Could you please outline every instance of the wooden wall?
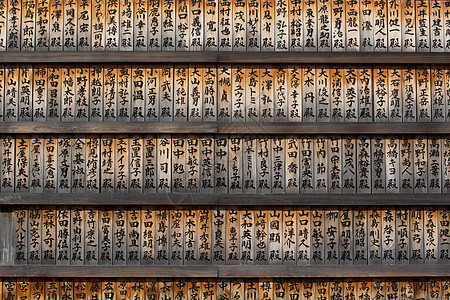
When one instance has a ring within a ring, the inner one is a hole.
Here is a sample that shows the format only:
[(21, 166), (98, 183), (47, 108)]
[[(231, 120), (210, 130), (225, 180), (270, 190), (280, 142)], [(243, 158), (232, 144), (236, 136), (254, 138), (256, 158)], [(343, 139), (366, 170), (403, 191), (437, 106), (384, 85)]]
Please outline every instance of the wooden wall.
[(206, 0), (182, 0), (178, 1), (164, 0), (141, 1), (87, 0), (68, 1), (48, 0), (2, 0), (0, 8), (0, 50), (15, 51), (206, 51), (288, 51), (411, 52), (442, 52), (450, 50), (449, 14), (450, 2), (442, 0), (384, 1), (365, 1), (361, 0), (347, 1), (318, 0), (304, 1), (293, 0), (279, 1), (270, 0), (234, 1)]
[(206, 300), (401, 299), (450, 299), (450, 218), (448, 194), (450, 190), (450, 15), (450, 0), (99, 0), (0, 0), (0, 299)]

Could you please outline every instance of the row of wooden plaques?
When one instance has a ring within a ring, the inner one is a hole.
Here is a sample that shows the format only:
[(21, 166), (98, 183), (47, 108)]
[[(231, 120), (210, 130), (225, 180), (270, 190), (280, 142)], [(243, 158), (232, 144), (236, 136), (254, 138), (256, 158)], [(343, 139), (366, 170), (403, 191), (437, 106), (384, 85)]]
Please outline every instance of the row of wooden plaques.
[(151, 207), (123, 207), (113, 208), (79, 207), (33, 207), (0, 212), (0, 223), (3, 227), (0, 237), (0, 245), (4, 255), (0, 256), (0, 264), (5, 265), (145, 265), (311, 265), (401, 265), (450, 264), (450, 211), (444, 207), (408, 207), (404, 208), (382, 207), (331, 208), (299, 207), (253, 209), (196, 207), (192, 209)]
[(369, 279), (338, 281), (319, 280), (307, 281), (292, 279), (285, 279), (273, 280), (269, 279), (241, 280), (179, 280), (175, 281), (167, 280), (135, 280), (131, 279), (119, 280), (101, 280), (93, 278), (89, 279), (70, 280), (34, 279), (30, 280), (14, 279), (3, 279), (0, 291), (1, 299), (16, 300), (47, 299), (80, 300), (119, 300), (124, 299), (175, 300), (231, 300), (235, 299), (258, 300), (310, 300), (314, 299), (321, 300), (332, 299), (336, 300), (355, 299), (377, 300), (382, 299), (394, 299), (411, 300), (415, 299), (446, 300), (450, 299), (450, 282), (448, 278), (436, 279), (401, 279), (397, 280)]
[(1, 193), (160, 193), (259, 194), (343, 194), (449, 193), (450, 184), (450, 141), (449, 137), (429, 136), (402, 137), (394, 136), (297, 136), (183, 135), (34, 135), (2, 136), (0, 140), (1, 163), (0, 168)]
[(380, 66), (375, 67), (357, 66), (303, 65), (177, 65), (168, 64), (164, 65), (83, 65), (77, 66), (45, 65), (8, 65), (0, 67), (0, 122), (32, 121), (95, 122), (133, 121), (138, 122), (188, 122), (214, 121), (227, 122), (425, 122), (445, 122), (450, 120), (450, 72), (448, 66), (437, 65), (416, 67)]
[(340, 1), (324, 0), (238, 0), (234, 1), (212, 0), (119, 0), (41, 0), (1, 0), (0, 5), (0, 50), (19, 51), (90, 51), (114, 50), (129, 51), (187, 51), (393, 51), (442, 52), (450, 50), (450, 1), (438, 0), (386, 1), (344, 0)]

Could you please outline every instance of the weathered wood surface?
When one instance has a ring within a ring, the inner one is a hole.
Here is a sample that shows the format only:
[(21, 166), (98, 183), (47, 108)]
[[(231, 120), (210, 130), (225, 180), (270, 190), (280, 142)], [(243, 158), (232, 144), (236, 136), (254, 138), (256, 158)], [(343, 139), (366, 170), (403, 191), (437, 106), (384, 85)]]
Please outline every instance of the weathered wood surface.
[(343, 52), (306, 52), (299, 55), (294, 52), (275, 52), (267, 51), (259, 53), (247, 53), (240, 51), (236, 51), (231, 53), (210, 51), (202, 53), (202, 52), (189, 51), (180, 53), (175, 51), (151, 52), (135, 52), (131, 53), (123, 52), (108, 52), (108, 56), (101, 52), (82, 52), (66, 51), (57, 53), (43, 52), (0, 52), (0, 63), (41, 63), (44, 61), (48, 63), (176, 63), (184, 63), (188, 61), (192, 63), (285, 63), (320, 64), (335, 64), (337, 61), (340, 64), (361, 64), (378, 65), (383, 64), (424, 65), (436, 63), (442, 64), (446, 64), (450, 63), (450, 59), (447, 54), (433, 53), (378, 53), (356, 52), (349, 53)]
[(163, 278), (251, 278), (259, 277), (264, 278), (286, 277), (309, 278), (325, 278), (329, 277), (340, 278), (346, 278), (350, 277), (359, 278), (366, 278), (389, 277), (395, 278), (416, 277), (423, 277), (425, 276), (429, 278), (444, 277), (448, 274), (449, 267), (445, 265), (437, 265), (433, 266), (424, 266), (419, 269), (415, 266), (376, 266), (372, 267), (362, 266), (306, 266), (299, 268), (296, 266), (254, 266), (250, 268), (246, 266), (135, 266), (76, 266), (69, 268), (65, 267), (47, 266), (17, 266), (13, 268), (6, 266), (0, 266), (0, 270), (5, 277), (17, 278), (22, 277), (57, 277), (65, 278), (69, 276), (73, 278), (82, 278), (92, 276), (93, 273), (100, 278), (113, 278), (117, 277), (117, 272), (126, 277), (147, 278), (149, 273), (156, 277)]
[[(210, 205), (202, 205), (201, 209), (179, 205), (168, 209), (164, 207), (132, 206), (116, 205), (115, 208), (91, 206), (84, 207), (32, 206), (28, 209), (16, 209), (12, 211), (3, 211), (2, 216), (7, 230), (14, 228), (13, 254), (14, 261), (6, 254), (1, 265), (55, 265), (69, 264), (73, 266), (114, 265), (171, 265), (175, 266), (198, 265), (269, 265), (351, 266), (450, 265), (450, 259), (446, 254), (447, 242), (450, 238), (448, 231), (448, 209), (431, 206), (400, 207), (382, 206), (378, 209), (362, 206), (334, 206), (330, 209), (322, 206), (276, 206), (261, 210), (249, 206), (237, 208), (217, 209)], [(211, 244), (209, 237), (213, 233), (218, 243)], [(211, 250), (215, 252), (214, 259), (210, 259)], [(56, 220), (56, 228), (49, 225)], [(226, 261), (222, 253), (227, 252)]]

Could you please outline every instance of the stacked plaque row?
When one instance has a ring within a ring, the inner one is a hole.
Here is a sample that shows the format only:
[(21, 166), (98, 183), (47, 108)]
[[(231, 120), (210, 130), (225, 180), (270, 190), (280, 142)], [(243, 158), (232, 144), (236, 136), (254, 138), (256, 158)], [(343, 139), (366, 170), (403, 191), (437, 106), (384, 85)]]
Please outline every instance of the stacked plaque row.
[(71, 136), (41, 135), (21, 136), (1, 136), (0, 142), (1, 160), (1, 193), (178, 193), (283, 194), (314, 193), (349, 194), (448, 193), (450, 186), (450, 139), (446, 137), (430, 136), (405, 137), (391, 136), (276, 136), (208, 135), (203, 136), (191, 135), (75, 135)]
[(346, 299), (398, 299), (409, 300), (416, 299), (445, 300), (450, 299), (450, 283), (448, 278), (424, 280), (417, 279), (413, 280), (409, 279), (388, 280), (382, 279), (334, 280), (322, 280), (306, 281), (294, 279), (283, 279), (211, 280), (169, 280), (165, 279), (157, 280), (146, 279), (124, 280), (120, 279), (114, 280), (90, 278), (73, 280), (67, 279), (57, 280), (36, 278), (32, 280), (10, 279), (4, 279), (0, 291), (0, 298), (3, 292), (3, 299), (14, 300), (45, 299), (84, 300), (103, 299), (107, 300), (132, 299), (169, 300), (175, 299), (216, 300), (248, 299), (261, 300), (318, 299), (322, 300), (331, 299), (339, 300)]
[(44, 299), (86, 300), (103, 299), (107, 300), (132, 299), (167, 300), (177, 299), (216, 300), (249, 299), (258, 300), (321, 299), (319, 300), (334, 299), (338, 300), (347, 299), (400, 299), (409, 300), (416, 299), (445, 300), (450, 299), (450, 283), (448, 278), (424, 280), (417, 279), (413, 280), (409, 279), (388, 280), (382, 279), (334, 280), (322, 280), (306, 281), (294, 279), (283, 279), (209, 280), (145, 280), (141, 279), (129, 280), (101, 280), (93, 278), (72, 280), (63, 280), (39, 279), (25, 280), (4, 279), (0, 291), (0, 298), (3, 291), (3, 299), (13, 300)]
[(1, 238), (12, 244), (6, 246), (10, 261), (2, 261), (6, 265), (52, 265), (237, 265), (391, 265), (450, 264), (450, 211), (446, 208), (433, 207), (381, 208), (366, 207), (352, 208), (345, 207), (337, 208), (298, 207), (254, 209), (197, 207), (192, 209), (144, 207), (126, 208), (35, 207), (1, 212), (0, 216), (3, 227)]
[(450, 50), (450, 1), (437, 0), (389, 1), (377, 1), (349, 0), (343, 1), (321, 0), (242, 0), (232, 1), (210, 0), (156, 0), (148, 1), (126, 0), (85, 0), (69, 1), (47, 0), (2, 0), (0, 4), (0, 50), (19, 51), (101, 51), (105, 50), (136, 51), (273, 51), (365, 51), (442, 52)]
[(176, 65), (86, 65), (67, 67), (56, 65), (8, 65), (0, 67), (0, 121), (9, 122), (23, 121), (102, 122), (128, 121), (145, 122), (184, 122), (188, 121), (257, 122), (445, 122), (450, 120), (450, 72), (448, 67), (439, 65), (415, 67), (382, 66), (378, 67), (353, 66), (301, 65)]

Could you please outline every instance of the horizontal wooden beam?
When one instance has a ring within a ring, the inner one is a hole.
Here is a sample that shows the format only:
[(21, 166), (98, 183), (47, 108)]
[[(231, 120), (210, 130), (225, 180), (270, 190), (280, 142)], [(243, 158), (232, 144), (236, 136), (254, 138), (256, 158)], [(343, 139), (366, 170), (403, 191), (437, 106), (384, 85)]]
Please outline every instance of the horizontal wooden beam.
[(217, 123), (188, 122), (184, 123), (168, 122), (107, 122), (59, 122), (15, 122), (13, 123), (0, 123), (0, 133), (11, 134), (17, 134), (21, 133), (26, 134), (76, 134), (80, 133), (91, 134), (110, 134), (143, 133), (159, 133), (163, 134), (168, 133), (217, 133)]
[(404, 122), (400, 123), (315, 123), (295, 123), (286, 122), (284, 123), (218, 123), (218, 133), (237, 134), (247, 133), (248, 134), (347, 134), (434, 134), (446, 134), (450, 133), (450, 123), (408, 123)]
[(26, 193), (0, 193), (0, 205), (6, 206), (31, 205), (53, 206), (58, 205), (96, 205), (100, 206), (107, 205), (123, 205), (128, 206), (145, 205), (168, 206), (194, 206), (199, 205), (218, 206), (307, 206), (403, 206), (433, 206), (450, 205), (450, 194), (444, 194), (278, 194), (188, 194), (116, 194), (112, 193), (86, 194), (78, 194), (72, 193), (68, 194)]
[(260, 194), (248, 195), (220, 194), (218, 199), (219, 205), (238, 206), (300, 206), (304, 205), (315, 206), (404, 206), (421, 206), (425, 205), (430, 206), (450, 205), (450, 194), (277, 194)]
[(266, 64), (273, 63), (327, 64), (393, 64), (397, 65), (406, 64), (450, 64), (450, 56), (446, 53), (386, 53), (364, 52), (251, 52), (214, 52), (200, 51), (178, 52), (174, 51), (166, 52), (91, 52), (0, 52), (0, 63), (67, 63), (187, 63), (262, 63)]
[(450, 265), (427, 265), (387, 266), (265, 266), (162, 266), (40, 266), (0, 266), (0, 273), (2, 277), (35, 277), (44, 278), (52, 277), (56, 278), (67, 277), (81, 278), (86, 277), (113, 278), (121, 277), (146, 278), (260, 278), (280, 278), (284, 277), (295, 278), (363, 278), (390, 277), (394, 278), (399, 277), (403, 278), (410, 277), (447, 277), (450, 273)]
[(0, 193), (0, 205), (45, 205), (49, 206), (60, 205), (119, 205), (123, 206), (140, 205), (159, 205), (173, 206), (208, 205), (215, 205), (219, 204), (218, 195), (210, 194), (178, 194), (174, 193), (168, 194), (131, 194), (109, 193), (88, 194), (66, 193), (68, 194), (46, 193), (9, 193), (11, 194)]
[(173, 122), (168, 123), (148, 122), (75, 122), (71, 123), (59, 122), (23, 122), (7, 123), (0, 123), (0, 134), (77, 134), (81, 133), (90, 134), (133, 134), (137, 133), (174, 134), (186, 134), (190, 133), (197, 134), (255, 134), (259, 135), (274, 134), (341, 134), (345, 135), (380, 134), (392, 135), (439, 134), (450, 134), (450, 123), (299, 123), (295, 122), (271, 123), (235, 123), (213, 122), (185, 122), (181, 123)]
[(0, 266), (0, 277), (37, 277), (41, 278), (56, 277), (74, 278), (87, 277), (109, 278), (126, 277), (147, 277), (174, 278), (217, 277), (218, 274), (217, 267), (213, 266), (125, 266), (41, 266), (43, 265), (35, 266), (28, 265), (26, 266)]
[(448, 276), (450, 273), (450, 265), (427, 265), (387, 266), (325, 266), (278, 266), (219, 266), (219, 278), (233, 278), (237, 277), (244, 278), (252, 278), (256, 277), (261, 278), (285, 277), (312, 278), (363, 278), (386, 277), (437, 277)]

